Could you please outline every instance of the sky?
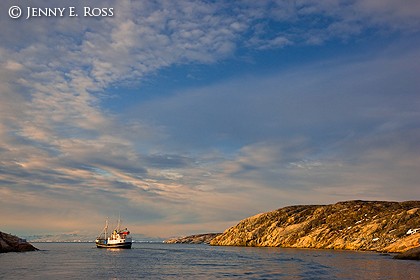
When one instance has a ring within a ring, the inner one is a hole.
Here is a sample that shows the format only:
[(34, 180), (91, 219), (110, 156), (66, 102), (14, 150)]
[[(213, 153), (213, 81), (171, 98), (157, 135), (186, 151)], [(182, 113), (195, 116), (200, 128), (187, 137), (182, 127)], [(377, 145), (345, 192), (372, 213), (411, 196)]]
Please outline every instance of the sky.
[[(295, 204), (329, 204), (353, 199), (403, 201), (420, 199), (420, 2), (415, 0), (182, 1), (29, 1), (5, 0), (0, 5), (0, 231), (23, 235), (69, 233), (95, 236), (102, 228), (106, 217), (113, 219), (119, 215), (132, 232), (147, 237), (169, 237), (208, 232), (220, 232), (249, 216)], [(63, 16), (38, 12), (63, 8)]]

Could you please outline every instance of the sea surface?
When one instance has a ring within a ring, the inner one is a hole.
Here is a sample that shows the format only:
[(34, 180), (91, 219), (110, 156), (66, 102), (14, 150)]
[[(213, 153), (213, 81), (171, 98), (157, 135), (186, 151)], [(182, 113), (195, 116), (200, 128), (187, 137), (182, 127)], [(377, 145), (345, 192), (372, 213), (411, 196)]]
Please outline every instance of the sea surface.
[(371, 252), (363, 252), (299, 249), (269, 248), (235, 247), (214, 247), (206, 245), (198, 245), (151, 243), (134, 243), (132, 249), (97, 249), (94, 243), (33, 243), (41, 251), (22, 253), (12, 253), (0, 254), (0, 279), (406, 279), (420, 279), (420, 261), (394, 260), (392, 256)]

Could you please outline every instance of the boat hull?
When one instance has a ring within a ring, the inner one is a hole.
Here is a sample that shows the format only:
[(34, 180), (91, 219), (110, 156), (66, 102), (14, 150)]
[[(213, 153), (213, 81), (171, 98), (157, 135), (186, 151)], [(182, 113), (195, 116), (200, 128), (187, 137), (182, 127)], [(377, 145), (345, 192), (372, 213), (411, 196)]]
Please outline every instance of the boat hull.
[(126, 243), (110, 244), (96, 243), (97, 248), (116, 248), (127, 249), (131, 249), (132, 243), (130, 242), (124, 242)]

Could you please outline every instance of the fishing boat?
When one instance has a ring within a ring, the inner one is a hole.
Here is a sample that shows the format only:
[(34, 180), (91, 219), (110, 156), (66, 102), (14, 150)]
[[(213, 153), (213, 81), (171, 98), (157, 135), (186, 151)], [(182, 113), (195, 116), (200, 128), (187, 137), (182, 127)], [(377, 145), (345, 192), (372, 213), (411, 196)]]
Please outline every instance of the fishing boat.
[(116, 228), (110, 234), (108, 231), (108, 218), (105, 223), (105, 227), (101, 233), (96, 239), (95, 241), (97, 248), (121, 248), (130, 249), (132, 245), (132, 239), (130, 233), (127, 228), (121, 229), (121, 221), (122, 220), (118, 219), (118, 224)]

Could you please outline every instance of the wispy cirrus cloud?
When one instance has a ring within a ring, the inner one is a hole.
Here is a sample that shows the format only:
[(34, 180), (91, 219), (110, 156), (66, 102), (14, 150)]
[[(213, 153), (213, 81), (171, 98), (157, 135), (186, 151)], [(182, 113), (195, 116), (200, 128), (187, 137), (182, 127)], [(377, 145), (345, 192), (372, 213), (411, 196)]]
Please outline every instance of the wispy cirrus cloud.
[[(419, 99), (417, 93), (419, 86), (416, 76), (420, 69), (415, 65), (419, 52), (412, 50), (403, 54), (394, 52), (395, 48), (368, 59), (362, 57), (344, 64), (331, 61), (330, 66), (316, 65), (267, 77), (248, 77), (244, 79), (231, 80), (223, 84), (185, 91), (169, 98), (154, 100), (134, 107), (130, 114), (144, 120), (151, 119), (158, 121), (174, 138), (165, 145), (169, 150), (179, 150), (186, 146), (191, 150), (211, 153), (216, 147), (220, 149), (228, 145), (233, 148), (219, 157), (208, 158), (206, 162), (209, 173), (201, 183), (208, 189), (229, 190), (239, 195), (241, 187), (247, 189), (246, 195), (253, 193), (254, 197), (264, 197), (260, 203), (266, 203), (270, 198), (287, 197), (287, 200), (302, 199), (304, 192), (310, 193), (313, 188), (320, 190), (335, 189), (327, 199), (361, 196), (364, 189), (366, 198), (389, 199), (393, 198), (409, 199), (415, 188), (416, 169), (419, 146), (415, 144), (417, 137)], [(399, 184), (404, 184), (410, 192), (397, 194), (393, 189)], [(398, 175), (401, 171), (408, 176), (404, 179)], [(159, 110), (163, 110), (166, 114), (158, 114)], [(310, 200), (318, 196), (313, 193)], [(389, 58), (389, 51), (395, 55)]]

